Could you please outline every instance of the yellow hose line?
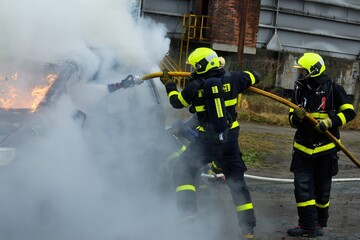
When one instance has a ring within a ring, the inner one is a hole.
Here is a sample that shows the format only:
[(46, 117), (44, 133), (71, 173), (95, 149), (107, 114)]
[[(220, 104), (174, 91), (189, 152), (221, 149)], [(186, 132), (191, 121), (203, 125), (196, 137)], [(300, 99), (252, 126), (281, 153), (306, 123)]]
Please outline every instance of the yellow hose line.
[[(300, 107), (295, 104), (287, 100), (276, 95), (257, 88), (256, 88), (252, 86), (247, 89), (249, 90), (277, 101), (286, 105), (291, 108), (296, 109)], [(340, 141), (327, 130), (326, 129), (325, 134), (325, 135), (337, 145), (345, 154), (356, 166), (360, 168), (360, 164), (359, 160), (357, 160), (355, 156), (350, 153)], [(318, 121), (310, 114), (306, 112), (306, 118), (312, 122), (314, 126), (317, 125)]]
[[(253, 92), (264, 96), (279, 102), (291, 108), (296, 109), (300, 107), (289, 101), (288, 100), (266, 91), (257, 88), (252, 86), (251, 86), (247, 89)], [(360, 161), (346, 149), (344, 145), (334, 136), (327, 130), (324, 132), (326, 136), (336, 144), (338, 148), (340, 148), (344, 153), (356, 166), (360, 168)], [(143, 75), (142, 78), (144, 80), (160, 77), (163, 75), (163, 72), (155, 72), (145, 75)], [(191, 73), (189, 72), (168, 72), (169, 76), (178, 77), (189, 77)], [(310, 114), (306, 112), (306, 118), (312, 122), (314, 126), (318, 123), (316, 119)]]
[[(148, 75), (143, 75), (142, 78), (144, 80), (146, 80), (159, 77), (163, 76), (163, 72), (153, 72), (155, 73), (146, 74)], [(191, 73), (189, 72), (168, 72), (169, 76), (178, 77), (189, 77)]]

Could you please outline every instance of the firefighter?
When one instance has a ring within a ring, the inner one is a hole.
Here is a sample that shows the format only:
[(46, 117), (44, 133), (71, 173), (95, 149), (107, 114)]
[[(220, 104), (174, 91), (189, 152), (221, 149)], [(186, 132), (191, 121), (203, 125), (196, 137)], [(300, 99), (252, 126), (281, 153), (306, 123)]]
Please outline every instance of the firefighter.
[[(292, 160), (290, 170), (294, 175), (295, 197), (298, 215), (298, 226), (287, 231), (290, 236), (311, 237), (322, 236), (324, 232), (323, 228), (327, 226), (329, 214), (330, 197), (332, 177), (338, 173), (338, 147), (323, 133), (327, 130), (336, 137), (340, 139), (339, 127), (347, 123), (356, 117), (353, 105), (351, 104), (343, 87), (332, 81), (324, 72), (326, 68), (323, 58), (318, 54), (309, 52), (301, 55), (295, 62), (294, 67), (298, 69), (298, 79), (294, 85), (294, 90), (292, 96), (292, 102), (300, 106), (295, 110), (291, 108), (289, 112), (289, 121), (292, 127), (297, 129), (294, 137), (293, 152)], [(306, 121), (305, 115), (308, 112), (319, 121), (315, 127), (310, 121)]]
[(239, 127), (235, 108), (237, 101), (237, 95), (260, 80), (260, 75), (254, 71), (241, 71), (227, 72), (221, 67), (216, 52), (209, 48), (201, 47), (194, 50), (189, 56), (187, 61), (194, 69), (189, 82), (181, 92), (177, 91), (177, 86), (173, 79), (169, 77), (166, 71), (160, 79), (165, 86), (171, 105), (177, 109), (189, 107), (190, 112), (196, 113), (199, 122), (198, 135), (189, 145), (179, 158), (174, 169), (174, 181), (176, 189), (177, 205), (180, 219), (194, 220), (196, 211), (196, 190), (195, 181), (196, 175), (201, 167), (214, 161), (225, 175), (227, 183), (230, 189), (236, 209), (237, 215), (243, 238), (250, 239), (254, 238), (254, 229), (256, 221), (250, 194), (244, 178), (244, 173), (247, 169), (242, 159), (242, 154), (238, 145)]

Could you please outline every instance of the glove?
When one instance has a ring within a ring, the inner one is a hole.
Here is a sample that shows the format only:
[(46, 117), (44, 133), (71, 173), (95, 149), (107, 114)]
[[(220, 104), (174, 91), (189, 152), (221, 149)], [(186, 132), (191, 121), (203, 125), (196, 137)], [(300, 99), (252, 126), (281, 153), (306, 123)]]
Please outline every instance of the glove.
[(319, 132), (319, 133), (323, 133), (328, 129), (332, 127), (332, 120), (330, 118), (327, 118), (320, 120), (316, 126), (315, 125), (315, 130)]
[(293, 112), (296, 117), (299, 118), (300, 121), (302, 121), (306, 115), (306, 110), (302, 107), (295, 109), (294, 112)]
[(192, 71), (194, 72), (191, 72), (189, 77), (189, 81), (191, 81), (197, 78), (198, 77), (198, 73), (197, 75), (196, 71)]
[(222, 173), (222, 169), (221, 168), (217, 166), (217, 165), (213, 160), (213, 162), (208, 164), (209, 169), (208, 169), (207, 173), (210, 174), (216, 175), (217, 174)]
[(160, 77), (160, 81), (165, 85), (171, 82), (175, 82), (174, 81), (169, 75), (167, 70), (165, 70), (163, 71), (163, 75), (164, 76)]
[(221, 174), (222, 173), (222, 169), (218, 167), (214, 161), (213, 162), (208, 164), (209, 170), (208, 168), (207, 174), (210, 174), (215, 176), (216, 177), (212, 180), (215, 181), (218, 179), (226, 180), (224, 176), (218, 177), (217, 178), (217, 174)]

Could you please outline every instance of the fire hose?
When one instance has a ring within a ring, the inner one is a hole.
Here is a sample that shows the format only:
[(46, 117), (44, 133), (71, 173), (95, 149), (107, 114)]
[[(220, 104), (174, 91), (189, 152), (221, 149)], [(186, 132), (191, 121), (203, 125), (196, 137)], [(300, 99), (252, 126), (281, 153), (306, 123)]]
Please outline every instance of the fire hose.
[[(294, 109), (298, 109), (300, 107), (295, 104), (283, 98), (271, 93), (257, 88), (252, 86), (251, 86), (247, 89), (253, 92), (264, 96), (279, 102), (289, 107)], [(340, 141), (327, 130), (324, 133), (339, 149), (343, 151), (343, 152), (356, 166), (360, 168), (360, 162), (354, 155), (350, 153)], [(148, 74), (141, 76), (141, 80), (146, 80), (163, 76), (163, 72), (156, 72)], [(176, 77), (189, 77), (191, 73), (189, 72), (168, 72), (169, 76)], [(318, 124), (318, 122), (311, 114), (307, 112), (306, 114), (306, 118), (313, 123), (314, 126)]]
[[(277, 101), (286, 105), (291, 108), (296, 109), (300, 107), (295, 104), (287, 100), (276, 95), (257, 88), (251, 86), (249, 89), (251, 91), (267, 97)], [(323, 133), (333, 142), (334, 142), (336, 146), (344, 152), (344, 153), (356, 166), (360, 168), (360, 163), (358, 159), (346, 149), (344, 145), (334, 136), (327, 130)], [(312, 122), (314, 126), (318, 124), (318, 122), (310, 113), (306, 112), (306, 118)]]
[[(286, 178), (279, 178), (267, 177), (244, 174), (245, 179), (246, 178), (258, 180), (268, 181), (273, 182), (277, 182), (290, 183), (294, 182), (294, 179)], [(201, 173), (200, 177), (211, 179), (220, 179), (225, 180), (225, 175), (222, 173), (217, 174), (213, 174)], [(332, 181), (335, 182), (343, 182), (356, 181), (360, 181), (360, 178), (333, 178)]]

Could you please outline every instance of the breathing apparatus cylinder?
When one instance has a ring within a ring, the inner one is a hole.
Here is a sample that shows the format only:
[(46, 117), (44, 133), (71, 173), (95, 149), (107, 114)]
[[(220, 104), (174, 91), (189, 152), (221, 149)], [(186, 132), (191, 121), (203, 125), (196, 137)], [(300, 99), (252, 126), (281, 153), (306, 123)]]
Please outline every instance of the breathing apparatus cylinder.
[(213, 77), (205, 80), (204, 83), (204, 93), (206, 104), (205, 106), (207, 113), (210, 126), (210, 131), (213, 130), (218, 137), (221, 142), (225, 140), (229, 124), (228, 122), (224, 99), (224, 91), (223, 93), (221, 78)]

